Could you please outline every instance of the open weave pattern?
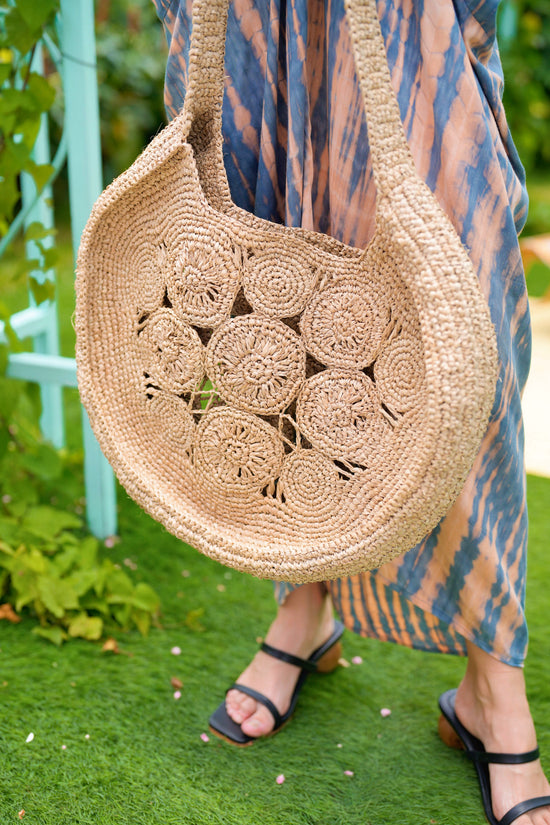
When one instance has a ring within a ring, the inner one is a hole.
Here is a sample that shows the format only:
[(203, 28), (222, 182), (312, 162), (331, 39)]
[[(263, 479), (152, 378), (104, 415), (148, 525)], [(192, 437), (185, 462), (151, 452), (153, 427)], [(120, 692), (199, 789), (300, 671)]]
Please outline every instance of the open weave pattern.
[(128, 492), (169, 530), (221, 562), (260, 576), (297, 582), (333, 578), (376, 567), (415, 545), (438, 522), (459, 493), (479, 447), (492, 408), (497, 366), (494, 330), (472, 266), (452, 226), (414, 170), (391, 87), (374, 0), (350, 1), (347, 13), (366, 110), (377, 191), (377, 232), (366, 250), (353, 249), (316, 233), (271, 224), (237, 208), (230, 199), (221, 150), (221, 104), (223, 92), (223, 48), (228, 0), (195, 0), (188, 90), (183, 112), (99, 198), (83, 236), (78, 262), (77, 351), (80, 390), (99, 442)]

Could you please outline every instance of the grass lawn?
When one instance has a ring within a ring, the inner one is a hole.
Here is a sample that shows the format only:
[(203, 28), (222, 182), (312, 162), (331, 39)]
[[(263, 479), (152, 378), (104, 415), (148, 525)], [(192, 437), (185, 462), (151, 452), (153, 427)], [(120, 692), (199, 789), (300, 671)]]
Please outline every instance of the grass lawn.
[[(162, 629), (154, 629), (145, 640), (135, 633), (119, 636), (120, 656), (102, 652), (100, 644), (72, 641), (61, 649), (30, 635), (31, 621), (0, 626), (0, 823), (16, 822), (23, 808), (27, 825), (202, 825), (208, 823), (268, 825), (477, 825), (484, 821), (473, 769), (463, 756), (444, 747), (436, 735), (438, 693), (456, 684), (465, 664), (459, 659), (413, 651), (345, 634), (344, 657), (362, 656), (363, 663), (308, 680), (293, 722), (275, 737), (239, 750), (214, 738), (202, 742), (209, 714), (256, 648), (256, 635), (266, 629), (274, 610), (270, 584), (227, 570), (179, 542), (147, 517), (121, 492), (120, 503), (122, 541), (109, 553), (123, 564), (126, 558), (138, 565), (134, 576), (155, 585), (163, 601)], [(550, 479), (529, 478), (531, 529), (528, 610), (531, 632), (530, 656), (526, 668), (529, 692), (545, 766), (550, 771), (550, 677), (547, 578), (547, 546)], [(183, 681), (180, 700), (174, 699), (173, 676)], [(380, 708), (390, 707), (392, 716), (381, 718)], [(281, 786), (274, 781), (281, 772), (287, 778)], [(180, 646), (181, 656), (171, 654), (172, 646)]]

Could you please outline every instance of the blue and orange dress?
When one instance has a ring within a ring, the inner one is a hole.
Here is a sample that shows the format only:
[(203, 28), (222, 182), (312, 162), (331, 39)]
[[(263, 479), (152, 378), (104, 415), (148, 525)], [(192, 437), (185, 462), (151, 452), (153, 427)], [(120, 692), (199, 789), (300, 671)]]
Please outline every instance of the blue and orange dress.
[[(459, 498), (446, 517), (417, 547), (375, 571), (326, 583), (345, 626), (357, 633), (426, 650), (464, 654), (466, 638), (508, 664), (522, 666), (526, 651), (527, 634), (524, 610), (527, 534), (521, 393), (528, 374), (531, 340), (527, 295), (517, 237), (526, 217), (527, 202), (523, 171), (507, 127), (501, 97), (504, 84), (495, 33), (498, 0), (378, 0), (378, 9), (391, 75), (407, 137), (418, 170), (450, 217), (475, 266), (495, 324), (500, 360), (498, 386), (490, 423), (476, 461)], [(365, 247), (373, 234), (375, 189), (370, 166), (366, 122), (342, 0), (232, 0), (228, 20), (223, 121), (225, 164), (234, 202), (264, 219), (323, 232), (354, 246)], [(186, 87), (192, 0), (154, 0), (170, 44), (164, 96), (169, 117), (180, 112)], [(277, 583), (276, 596), (281, 602), (293, 585)]]

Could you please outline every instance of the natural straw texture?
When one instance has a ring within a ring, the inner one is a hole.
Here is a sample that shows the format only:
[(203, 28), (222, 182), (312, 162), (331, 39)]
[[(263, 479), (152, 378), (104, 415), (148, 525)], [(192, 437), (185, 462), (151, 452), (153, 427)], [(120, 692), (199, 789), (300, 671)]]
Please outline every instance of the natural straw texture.
[(83, 235), (78, 262), (76, 327), (79, 387), (98, 441), (129, 494), (172, 532), (216, 560), (258, 576), (298, 582), (328, 579), (374, 568), (411, 548), (437, 524), (460, 492), (480, 445), (490, 415), (497, 374), (495, 333), (473, 267), (452, 225), (414, 169), (391, 84), (374, 0), (348, 0), (347, 14), (365, 106), (377, 193), (377, 232), (366, 250), (352, 249), (320, 234), (271, 224), (239, 209), (231, 201), (222, 158), (221, 117), (227, 0), (194, 0), (189, 85), (183, 112), (99, 198)]

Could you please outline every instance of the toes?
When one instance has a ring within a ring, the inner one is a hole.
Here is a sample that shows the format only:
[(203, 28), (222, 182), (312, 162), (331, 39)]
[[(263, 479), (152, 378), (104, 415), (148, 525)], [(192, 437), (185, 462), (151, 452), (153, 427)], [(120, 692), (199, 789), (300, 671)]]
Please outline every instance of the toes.
[(257, 709), (255, 713), (242, 722), (241, 728), (244, 733), (250, 736), (256, 737), (268, 735), (273, 730), (274, 724), (274, 720), (272, 714), (263, 705), (257, 704)]
[(513, 825), (550, 825), (550, 807), (543, 807), (545, 808), (535, 809), (523, 815), (514, 821)]
[(531, 821), (529, 824), (530, 825), (532, 821), (533, 825), (550, 825), (550, 806), (546, 806), (546, 807), (534, 810), (530, 813)]
[(251, 697), (237, 690), (230, 690), (226, 697), (226, 710), (228, 714), (237, 724), (241, 724), (245, 720), (254, 714), (257, 709), (257, 702)]

